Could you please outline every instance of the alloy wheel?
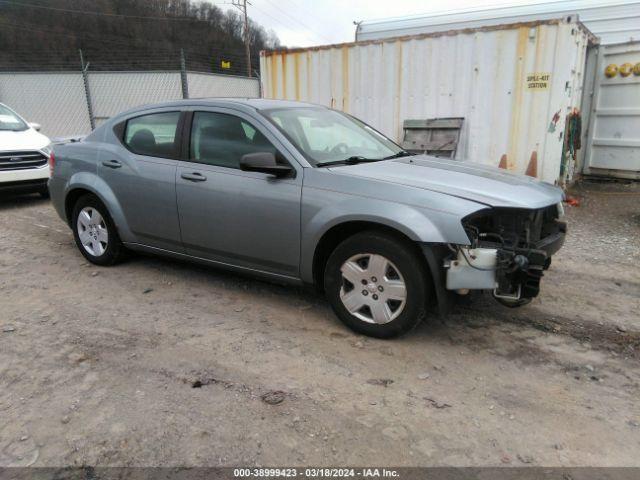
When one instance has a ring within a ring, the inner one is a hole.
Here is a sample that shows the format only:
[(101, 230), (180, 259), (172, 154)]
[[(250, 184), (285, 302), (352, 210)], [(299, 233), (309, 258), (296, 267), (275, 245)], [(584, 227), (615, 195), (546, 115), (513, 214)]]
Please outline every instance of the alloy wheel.
[(405, 281), (399, 269), (387, 258), (378, 254), (359, 254), (351, 257), (341, 265), (342, 285), (340, 291), (340, 298), (344, 306), (350, 314), (368, 323), (383, 324), (391, 322), (401, 314), (405, 306), (407, 294)]
[(97, 257), (103, 255), (107, 249), (109, 236), (106, 224), (102, 216), (96, 208), (89, 206), (82, 209), (79, 213), (77, 221), (77, 230), (80, 241), (86, 251), (91, 255)]

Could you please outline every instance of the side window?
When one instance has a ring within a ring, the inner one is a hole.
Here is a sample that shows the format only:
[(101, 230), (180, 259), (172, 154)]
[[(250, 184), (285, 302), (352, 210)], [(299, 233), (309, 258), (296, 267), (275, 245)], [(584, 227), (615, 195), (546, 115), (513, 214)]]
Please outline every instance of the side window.
[(124, 136), (124, 143), (131, 151), (137, 154), (165, 158), (178, 158), (179, 154), (178, 149), (178, 140), (177, 129), (181, 112), (164, 112), (162, 113), (155, 113), (133, 118), (127, 121)]
[(240, 118), (232, 115), (209, 112), (195, 112), (193, 118), (190, 148), (190, 159), (200, 163), (238, 169), (241, 157), (247, 153), (270, 152), (278, 156), (276, 149), (265, 136), (251, 125)]

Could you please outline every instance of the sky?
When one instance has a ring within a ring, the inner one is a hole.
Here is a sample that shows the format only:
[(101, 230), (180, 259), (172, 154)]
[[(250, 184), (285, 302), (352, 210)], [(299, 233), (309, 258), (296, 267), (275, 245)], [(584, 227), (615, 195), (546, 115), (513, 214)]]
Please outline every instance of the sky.
[[(539, 3), (524, 0), (318, 0), (248, 0), (252, 3), (248, 7), (248, 16), (264, 27), (275, 31), (283, 45), (290, 47), (303, 47), (316, 45), (354, 41), (355, 29), (354, 21), (368, 20), (427, 13), (444, 12), (448, 10), (504, 5)], [(235, 8), (216, 0), (217, 5), (223, 8)]]

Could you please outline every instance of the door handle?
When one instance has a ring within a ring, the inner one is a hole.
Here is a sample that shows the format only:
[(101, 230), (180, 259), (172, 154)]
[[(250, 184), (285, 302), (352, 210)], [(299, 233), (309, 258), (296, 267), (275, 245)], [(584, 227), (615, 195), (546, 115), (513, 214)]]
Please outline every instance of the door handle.
[(122, 165), (122, 163), (116, 160), (110, 160), (106, 161), (103, 161), (102, 164), (104, 166), (115, 169), (116, 168), (120, 168)]
[(198, 172), (194, 172), (192, 173), (183, 173), (181, 174), (181, 178), (191, 181), (198, 182), (206, 181), (207, 177)]

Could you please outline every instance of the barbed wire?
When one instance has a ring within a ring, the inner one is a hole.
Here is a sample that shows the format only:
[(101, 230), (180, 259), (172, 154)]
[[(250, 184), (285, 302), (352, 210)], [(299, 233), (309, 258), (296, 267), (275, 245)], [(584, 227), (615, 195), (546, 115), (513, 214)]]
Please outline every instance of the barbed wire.
[[(186, 70), (221, 74), (246, 75), (246, 58), (243, 52), (213, 47), (197, 51), (189, 49), (169, 48), (165, 50), (156, 49), (151, 52), (134, 49), (118, 49), (111, 52), (102, 50), (82, 49), (84, 65), (91, 71), (180, 71), (183, 61)], [(51, 52), (13, 51), (0, 51), (0, 71), (32, 72), (45, 71), (80, 71), (81, 65), (79, 50), (70, 49), (65, 51), (56, 50)], [(252, 60), (252, 69), (259, 70), (259, 59)]]

